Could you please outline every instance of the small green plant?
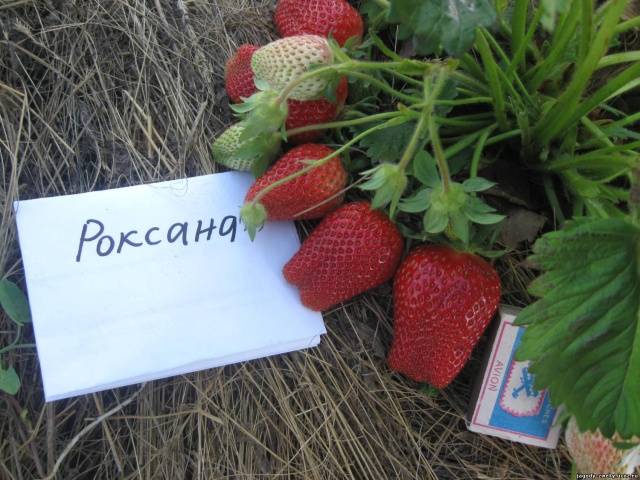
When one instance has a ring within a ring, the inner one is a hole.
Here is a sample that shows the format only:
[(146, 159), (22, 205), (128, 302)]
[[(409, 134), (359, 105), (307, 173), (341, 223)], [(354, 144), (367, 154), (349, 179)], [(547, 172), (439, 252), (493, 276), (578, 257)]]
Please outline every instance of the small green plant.
[(0, 306), (16, 327), (14, 339), (10, 344), (4, 347), (0, 346), (0, 390), (12, 395), (16, 394), (20, 387), (20, 379), (15, 369), (10, 366), (5, 366), (2, 355), (12, 350), (34, 347), (32, 344), (21, 343), (23, 327), (31, 321), (28, 303), (24, 294), (16, 284), (7, 279), (0, 280)]

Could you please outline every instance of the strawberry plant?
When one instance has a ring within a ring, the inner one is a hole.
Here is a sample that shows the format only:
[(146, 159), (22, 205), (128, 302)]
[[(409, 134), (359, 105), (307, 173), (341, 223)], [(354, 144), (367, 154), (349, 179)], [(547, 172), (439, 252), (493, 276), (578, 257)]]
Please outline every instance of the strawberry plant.
[[(214, 159), (228, 166), (239, 165), (261, 176), (283, 144), (311, 133), (327, 135), (337, 147), (257, 180), (240, 213), (251, 235), (269, 218), (268, 197), (286, 198), (292, 192), (341, 158), (352, 182), (329, 190), (307, 202), (299, 192), (286, 201), (306, 212), (323, 211), (351, 187), (348, 197), (368, 198), (368, 202), (350, 203), (327, 215), (285, 269), (285, 278), (300, 288), (303, 304), (322, 310), (392, 278), (399, 263), (402, 241), (447, 244), (441, 247), (417, 247), (405, 260), (394, 283), (395, 335), (389, 365), (413, 378), (444, 388), (462, 368), (499, 302), (499, 282), (492, 267), (477, 255), (498, 256), (495, 239), (504, 214), (485, 194), (501, 186), (481, 175), (490, 166), (516, 168), (546, 200), (542, 208), (556, 219), (560, 229), (544, 234), (535, 244), (531, 261), (544, 272), (531, 286), (531, 293), (541, 298), (524, 310), (517, 321), (528, 326), (517, 357), (530, 361), (538, 389), (547, 388), (555, 404), (564, 405), (580, 427), (626, 438), (640, 435), (640, 244), (639, 135), (632, 129), (640, 114), (624, 114), (629, 93), (640, 84), (640, 54), (625, 47), (624, 34), (640, 25), (637, 18), (624, 20), (625, 0), (611, 0), (600, 5), (590, 0), (547, 2), (468, 0), (370, 0), (362, 5), (369, 32), (363, 35), (350, 7), (341, 1), (278, 2), (276, 25), (285, 37), (252, 52), (250, 70), (256, 92), (233, 108), (241, 119), (232, 142), (216, 140)], [(345, 77), (349, 82), (349, 99), (338, 120), (334, 114), (299, 123), (296, 102), (342, 102), (337, 93)], [(413, 294), (438, 271), (441, 290), (457, 287), (458, 302), (445, 302), (443, 293), (434, 305), (422, 305)], [(407, 337), (422, 339), (435, 338), (447, 368), (417, 351)], [(318, 12), (328, 12), (321, 29), (303, 21), (306, 7), (310, 19)], [(447, 330), (441, 323), (443, 316), (459, 328)], [(379, 266), (366, 263), (379, 256)]]

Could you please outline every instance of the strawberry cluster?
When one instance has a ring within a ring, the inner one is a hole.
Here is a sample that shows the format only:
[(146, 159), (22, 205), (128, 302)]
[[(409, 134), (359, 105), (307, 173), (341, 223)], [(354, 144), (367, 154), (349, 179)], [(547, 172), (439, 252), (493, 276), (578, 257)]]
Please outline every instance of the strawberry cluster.
[[(389, 216), (366, 201), (344, 202), (348, 179), (339, 151), (318, 143), (324, 131), (305, 127), (335, 121), (348, 97), (347, 79), (306, 75), (311, 69), (333, 64), (335, 53), (331, 38), (340, 46), (359, 42), (363, 34), (363, 19), (346, 0), (279, 0), (275, 13), (275, 24), (282, 38), (264, 46), (242, 45), (226, 64), (225, 73), (226, 90), (236, 112), (253, 111), (253, 124), (244, 120), (230, 127), (214, 143), (213, 154), (216, 161), (233, 169), (252, 170), (259, 176), (249, 190), (241, 213), (250, 233), (255, 235), (255, 226), (270, 220), (322, 219), (320, 223), (285, 266), (283, 272), (286, 280), (299, 289), (302, 304), (314, 310), (326, 310), (394, 278), (394, 337), (388, 360), (391, 368), (415, 380), (441, 388), (447, 386), (459, 372), (496, 311), (500, 296), (500, 280), (492, 266), (475, 255), (444, 246), (420, 246), (410, 251), (403, 262), (404, 239), (399, 229)], [(279, 150), (283, 130), (295, 132), (283, 139), (296, 145), (264, 170), (254, 168), (266, 149)], [(254, 149), (258, 136), (261, 147)]]

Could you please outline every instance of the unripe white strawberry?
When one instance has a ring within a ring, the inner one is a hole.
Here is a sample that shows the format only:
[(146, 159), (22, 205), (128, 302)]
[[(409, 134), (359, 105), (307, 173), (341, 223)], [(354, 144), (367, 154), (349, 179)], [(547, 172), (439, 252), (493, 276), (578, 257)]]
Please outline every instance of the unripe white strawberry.
[[(330, 64), (333, 59), (332, 51), (326, 39), (316, 35), (297, 35), (274, 41), (260, 48), (252, 56), (252, 67), (256, 79), (265, 83), (273, 90), (282, 91), (289, 83), (308, 71), (312, 65), (323, 64)], [(321, 97), (329, 81), (326, 76), (319, 75), (304, 81), (295, 87), (287, 97), (298, 100), (308, 100)]]
[(236, 123), (225, 130), (214, 142), (212, 148), (212, 153), (214, 161), (232, 169), (244, 171), (250, 171), (252, 162), (246, 159), (238, 160), (234, 158), (235, 154), (240, 146), (240, 136), (244, 129), (243, 123)]
[[(640, 465), (640, 460), (638, 456), (638, 448), (626, 450), (619, 449), (613, 444), (621, 439), (608, 439), (599, 432), (581, 432), (573, 416), (568, 423), (565, 434), (565, 441), (576, 466), (577, 473), (634, 473), (636, 468)], [(639, 439), (634, 439), (630, 441), (638, 443)]]
[(268, 165), (269, 161), (278, 151), (280, 144), (280, 135), (276, 133), (270, 135), (266, 134), (261, 135), (248, 140), (241, 138), (246, 126), (245, 122), (239, 122), (226, 129), (214, 142), (212, 146), (212, 154), (214, 161), (223, 165), (231, 169), (243, 171), (252, 171), (257, 163), (264, 163)]

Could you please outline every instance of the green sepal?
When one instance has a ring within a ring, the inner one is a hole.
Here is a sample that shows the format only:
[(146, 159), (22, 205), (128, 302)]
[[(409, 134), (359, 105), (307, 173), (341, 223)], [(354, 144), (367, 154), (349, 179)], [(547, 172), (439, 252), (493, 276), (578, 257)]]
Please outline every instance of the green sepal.
[(464, 191), (468, 193), (473, 192), (481, 192), (487, 190), (492, 187), (496, 185), (496, 183), (485, 179), (480, 177), (475, 177), (467, 179), (463, 183)]
[(449, 216), (445, 213), (437, 210), (433, 208), (429, 208), (426, 212), (423, 218), (423, 228), (425, 232), (434, 234), (443, 232), (446, 228), (449, 222)]
[(245, 225), (250, 238), (253, 241), (255, 237), (257, 230), (263, 226), (267, 219), (267, 212), (265, 206), (258, 202), (246, 202), (240, 210), (240, 216), (242, 221)]
[(240, 137), (240, 141), (246, 141), (264, 133), (271, 133), (280, 131), (286, 119), (288, 111), (287, 103), (278, 101), (278, 93), (271, 91), (255, 93), (251, 98), (259, 96), (248, 115), (244, 119), (245, 128)]
[(412, 196), (405, 198), (400, 202), (398, 206), (398, 210), (408, 213), (419, 213), (425, 211), (429, 206), (430, 202), (430, 198), (432, 189), (428, 188), (422, 188), (415, 192)]
[(505, 215), (497, 214), (495, 209), (484, 202), (480, 198), (472, 196), (467, 196), (465, 204), (462, 210), (465, 216), (471, 221), (477, 224), (484, 225), (490, 225), (498, 223), (504, 219)]
[(464, 214), (458, 212), (450, 214), (449, 221), (452, 232), (458, 239), (462, 241), (465, 246), (469, 244), (470, 228), (470, 223), (468, 219)]
[(367, 191), (375, 191), (374, 197), (372, 201), (372, 208), (377, 209), (390, 204), (390, 216), (393, 216), (398, 205), (398, 203), (407, 185), (407, 178), (404, 172), (397, 164), (384, 163), (361, 174), (370, 178), (358, 188)]
[(420, 150), (414, 157), (412, 161), (413, 176), (417, 178), (422, 184), (428, 187), (433, 188), (437, 186), (442, 182), (436, 164), (435, 158), (425, 150)]

